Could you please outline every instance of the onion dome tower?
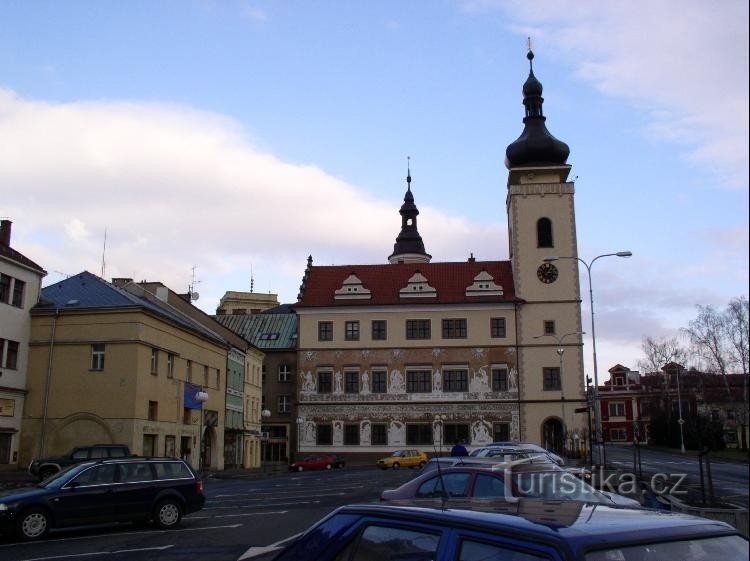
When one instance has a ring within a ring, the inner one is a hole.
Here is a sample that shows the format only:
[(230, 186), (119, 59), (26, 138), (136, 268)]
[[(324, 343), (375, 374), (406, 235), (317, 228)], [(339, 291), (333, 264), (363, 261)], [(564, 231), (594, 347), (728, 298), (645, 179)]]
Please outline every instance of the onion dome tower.
[(565, 165), (570, 152), (568, 145), (554, 137), (546, 128), (542, 107), (544, 101), (542, 95), (543, 87), (533, 73), (533, 53), (530, 48), (527, 55), (530, 65), (530, 72), (522, 90), (524, 98), (523, 103), (525, 107), (524, 129), (519, 138), (509, 145), (506, 150), (505, 164), (508, 169), (521, 167), (556, 166)]
[(402, 223), (401, 230), (394, 245), (394, 251), (388, 258), (389, 262), (393, 264), (398, 263), (429, 263), (432, 256), (426, 253), (423, 241), (417, 229), (417, 216), (419, 212), (414, 202), (414, 198), (410, 189), (411, 181), (410, 168), (407, 164), (407, 190), (404, 197), (404, 202), (399, 212), (402, 218)]

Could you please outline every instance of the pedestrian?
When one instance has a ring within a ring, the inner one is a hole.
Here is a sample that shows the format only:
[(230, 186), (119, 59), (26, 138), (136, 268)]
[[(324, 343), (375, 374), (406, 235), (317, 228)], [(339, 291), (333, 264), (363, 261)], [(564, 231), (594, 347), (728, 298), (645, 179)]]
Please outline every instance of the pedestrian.
[(457, 440), (451, 450), (451, 456), (456, 457), (468, 456), (468, 452), (465, 446), (461, 442)]

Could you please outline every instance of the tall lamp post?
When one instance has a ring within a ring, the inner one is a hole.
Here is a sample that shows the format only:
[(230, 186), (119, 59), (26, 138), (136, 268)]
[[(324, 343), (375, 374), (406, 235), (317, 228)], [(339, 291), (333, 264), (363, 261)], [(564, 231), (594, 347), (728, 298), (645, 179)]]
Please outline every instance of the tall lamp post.
[(305, 421), (305, 418), (300, 416), (296, 418), (297, 432), (297, 456), (301, 455), (300, 454), (302, 432)]
[(565, 349), (563, 343), (566, 337), (576, 335), (584, 335), (586, 332), (578, 331), (566, 333), (559, 337), (553, 334), (546, 334), (535, 336), (532, 339), (538, 339), (546, 337), (550, 337), (554, 338), (557, 344), (557, 348), (556, 351), (559, 357), (559, 372), (561, 388), (561, 411), (563, 423), (563, 437), (567, 443), (567, 438), (566, 434), (567, 430), (566, 426), (565, 409), (565, 401), (563, 381), (563, 357)]
[(680, 368), (678, 367), (676, 375), (677, 388), (678, 406), (678, 413), (679, 417), (678, 422), (680, 430), (681, 449), (681, 453), (685, 454), (684, 436), (684, 432), (683, 427), (685, 422), (682, 415), (681, 399), (680, 388)]
[(545, 263), (563, 259), (577, 260), (587, 268), (589, 289), (591, 321), (591, 331), (593, 355), (594, 377), (593, 395), (594, 405), (594, 417), (598, 457), (598, 461), (603, 463), (603, 447), (600, 405), (598, 391), (599, 384), (596, 348), (593, 294), (591, 275), (591, 268), (598, 259), (611, 256), (622, 257), (628, 257), (632, 256), (632, 251), (620, 251), (613, 253), (602, 254), (595, 257), (588, 263), (579, 257), (575, 256), (555, 256), (544, 258)]
[(194, 396), (195, 401), (199, 402), (201, 406), (200, 409), (199, 432), (199, 457), (198, 466), (199, 472), (202, 471), (204, 462), (203, 445), (204, 416), (203, 410), (204, 404), (209, 398), (208, 394), (202, 388)]

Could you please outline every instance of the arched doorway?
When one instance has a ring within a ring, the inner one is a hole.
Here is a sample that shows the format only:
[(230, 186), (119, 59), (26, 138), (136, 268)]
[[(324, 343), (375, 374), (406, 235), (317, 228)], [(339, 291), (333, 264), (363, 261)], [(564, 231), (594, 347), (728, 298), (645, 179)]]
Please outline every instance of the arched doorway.
[(564, 432), (564, 428), (561, 420), (557, 418), (548, 418), (542, 425), (542, 446), (545, 448), (558, 454), (563, 454)]

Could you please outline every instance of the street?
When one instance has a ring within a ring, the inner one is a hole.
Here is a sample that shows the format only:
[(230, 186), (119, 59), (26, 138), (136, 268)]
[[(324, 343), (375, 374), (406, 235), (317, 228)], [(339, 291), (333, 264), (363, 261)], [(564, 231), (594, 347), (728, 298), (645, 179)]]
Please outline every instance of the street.
[(161, 531), (148, 526), (121, 525), (52, 532), (45, 540), (28, 543), (18, 542), (5, 537), (0, 542), (0, 558), (4, 561), (26, 561), (95, 559), (130, 560), (170, 560), (235, 561), (250, 545), (266, 545), (300, 532), (340, 505), (377, 500), (381, 490), (398, 486), (420, 472), (407, 469), (395, 471), (367, 467), (315, 472), (286, 473), (264, 478), (209, 479), (205, 481), (206, 505), (203, 510), (185, 517), (177, 530)]

